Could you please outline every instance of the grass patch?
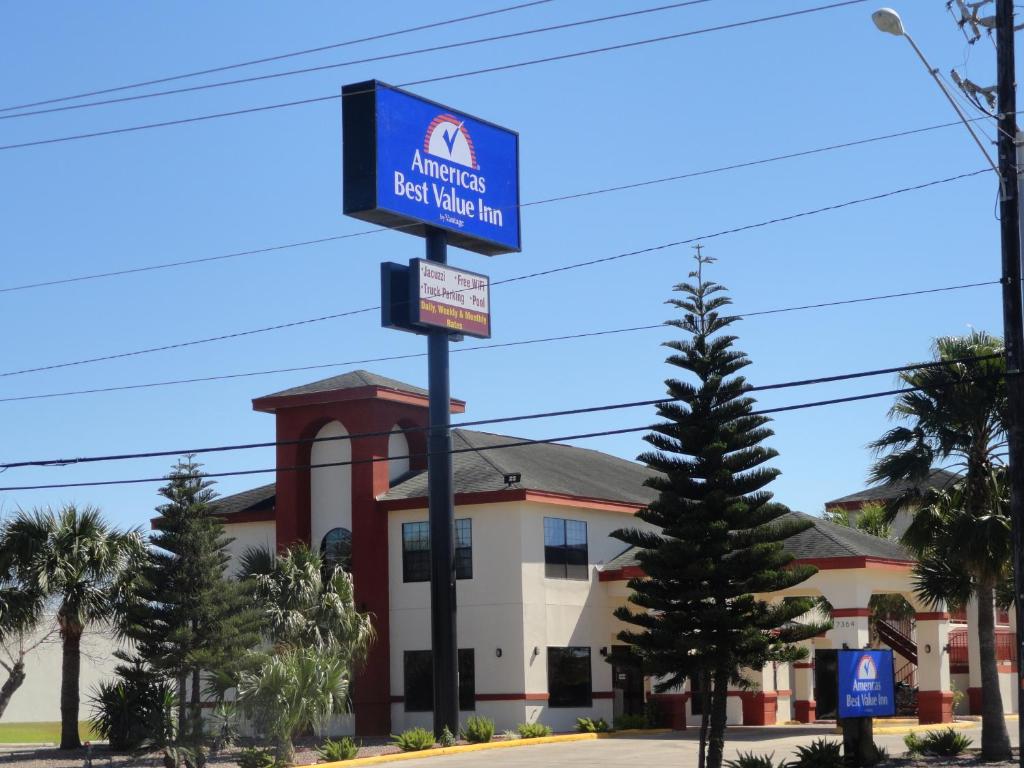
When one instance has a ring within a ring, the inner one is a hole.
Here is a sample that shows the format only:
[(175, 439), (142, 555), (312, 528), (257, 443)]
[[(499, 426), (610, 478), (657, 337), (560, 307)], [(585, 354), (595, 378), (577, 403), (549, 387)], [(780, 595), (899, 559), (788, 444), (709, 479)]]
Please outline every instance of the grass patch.
[[(59, 722), (33, 722), (29, 723), (0, 723), (0, 743), (4, 744), (19, 743), (59, 743), (61, 726)], [(80, 738), (84, 741), (97, 739), (98, 737), (92, 730), (88, 722), (82, 721), (79, 725)]]

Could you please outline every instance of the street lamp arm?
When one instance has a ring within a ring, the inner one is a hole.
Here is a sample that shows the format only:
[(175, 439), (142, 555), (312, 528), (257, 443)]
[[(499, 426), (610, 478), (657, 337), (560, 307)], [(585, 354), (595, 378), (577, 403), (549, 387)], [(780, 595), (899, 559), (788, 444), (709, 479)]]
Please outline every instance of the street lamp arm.
[(956, 112), (963, 124), (999, 179), (1001, 194), (1005, 197), (1006, 190), (1004, 181), (998, 167), (989, 154), (986, 148), (973, 128), (969, 119), (938, 75), (938, 70), (932, 67), (910, 34), (904, 31), (903, 35), (925, 67), (943, 94)]

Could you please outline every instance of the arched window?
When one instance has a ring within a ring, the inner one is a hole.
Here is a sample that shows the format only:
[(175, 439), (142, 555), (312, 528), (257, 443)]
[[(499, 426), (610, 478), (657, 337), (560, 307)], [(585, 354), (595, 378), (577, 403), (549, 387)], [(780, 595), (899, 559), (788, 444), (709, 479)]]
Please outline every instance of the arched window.
[(323, 537), (320, 547), (325, 566), (332, 567), (339, 567), (347, 572), (351, 572), (351, 557), (352, 535), (350, 530), (339, 527), (331, 530)]

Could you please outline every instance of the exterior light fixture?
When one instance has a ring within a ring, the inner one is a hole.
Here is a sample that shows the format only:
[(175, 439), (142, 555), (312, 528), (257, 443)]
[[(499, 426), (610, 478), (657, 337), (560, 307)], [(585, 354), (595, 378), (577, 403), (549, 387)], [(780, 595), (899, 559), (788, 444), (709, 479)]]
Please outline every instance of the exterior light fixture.
[(499, 658), (503, 657), (502, 656), (502, 650), (500, 647), (495, 649), (495, 656)]
[(506, 487), (510, 487), (521, 482), (522, 477), (522, 473), (503, 473), (503, 479)]
[(901, 18), (897, 12), (890, 8), (881, 8), (872, 13), (872, 20), (877, 28), (883, 32), (897, 36), (905, 36), (905, 31)]
[(998, 168), (972, 126), (971, 122), (960, 107), (956, 100), (943, 83), (939, 76), (939, 70), (932, 67), (912, 37), (906, 30), (898, 13), (893, 9), (885, 7), (877, 10), (872, 14), (872, 20), (877, 29), (885, 33), (906, 39), (911, 47), (952, 107), (999, 180), (1001, 197), (1005, 200), (1007, 195), (1003, 177)]
[(606, 657), (609, 655), (609, 651), (608, 647), (601, 647), (599, 651), (599, 652), (602, 657)]

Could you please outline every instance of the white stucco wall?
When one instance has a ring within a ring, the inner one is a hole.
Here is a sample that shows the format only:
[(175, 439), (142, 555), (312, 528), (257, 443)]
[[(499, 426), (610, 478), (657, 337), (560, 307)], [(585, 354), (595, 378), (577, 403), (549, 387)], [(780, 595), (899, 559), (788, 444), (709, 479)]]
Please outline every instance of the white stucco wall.
[[(584, 646), (591, 649), (592, 690), (597, 693), (612, 693), (611, 668), (599, 651), (614, 644), (619, 624), (611, 615), (608, 585), (598, 582), (596, 566), (620, 554), (626, 545), (608, 536), (614, 529), (640, 522), (627, 513), (530, 502), (511, 502), (499, 504), (460, 506), (455, 518), (471, 518), (473, 534), (473, 579), (457, 581), (459, 649), (474, 648), (476, 691), (477, 695), (547, 694), (547, 647)], [(391, 605), (391, 695), (403, 696), (404, 651), (430, 648), (429, 586), (426, 582), (406, 584), (402, 581), (401, 523), (427, 521), (426, 509), (389, 513), (389, 562)], [(612, 698), (596, 698), (590, 708), (557, 708), (536, 700), (477, 701), (475, 713), (494, 718), (498, 731), (515, 727), (518, 723), (540, 721), (558, 731), (572, 731), (579, 716), (612, 718)], [(589, 567), (587, 580), (545, 579), (543, 517), (587, 521)], [(431, 713), (405, 713), (403, 702), (392, 705), (393, 729), (430, 724)]]
[[(325, 534), (336, 527), (352, 530), (351, 466), (330, 466), (310, 470), (311, 528), (311, 547), (318, 550)], [(317, 465), (351, 461), (351, 441), (344, 439), (313, 443), (311, 451), (311, 465)], [(340, 437), (348, 434), (345, 428), (336, 420), (323, 426), (317, 433), (316, 438)]]
[(276, 529), (274, 521), (224, 524), (224, 529), (226, 534), (234, 540), (227, 547), (232, 559), (228, 566), (228, 573), (232, 575), (237, 574), (240, 564), (240, 557), (248, 548), (265, 548), (272, 552), (276, 550)]
[[(22, 686), (13, 696), (3, 716), (3, 723), (32, 722), (60, 722), (60, 692), (62, 673), (62, 648), (60, 636), (50, 619), (29, 641), (30, 645), (42, 637), (46, 640), (25, 658), (26, 678)], [(80, 690), (81, 694), (79, 720), (86, 720), (93, 716), (89, 701), (96, 685), (103, 680), (112, 678), (115, 664), (113, 652), (117, 646), (108, 628), (98, 626), (87, 630), (82, 639), (81, 647)], [(6, 671), (0, 668), (0, 680), (6, 680)], [(4, 654), (5, 661), (9, 658)]]

